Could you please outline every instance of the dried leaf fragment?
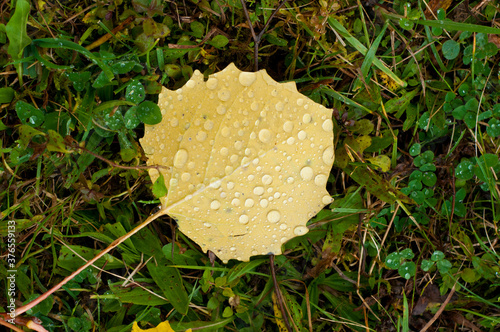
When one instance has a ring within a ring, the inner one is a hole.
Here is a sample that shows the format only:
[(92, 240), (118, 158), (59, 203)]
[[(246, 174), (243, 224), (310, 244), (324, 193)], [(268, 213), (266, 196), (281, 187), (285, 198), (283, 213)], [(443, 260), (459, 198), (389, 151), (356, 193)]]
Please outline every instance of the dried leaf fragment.
[[(211, 250), (226, 263), (230, 259), (248, 261), (251, 256), (263, 254), (280, 254), (282, 244), (290, 239), (308, 233), (306, 222), (332, 200), (325, 188), (334, 159), (332, 111), (314, 102), (298, 92), (294, 83), (277, 83), (263, 70), (256, 72), (242, 72), (231, 64), (222, 71), (211, 75), (206, 82), (199, 71), (195, 71), (192, 78), (180, 89), (173, 91), (164, 88), (158, 99), (163, 118), (159, 125), (147, 126), (141, 143), (148, 158), (148, 165), (162, 165), (161, 171), (168, 189), (168, 196), (160, 198), (164, 212), (177, 220), (180, 230), (200, 245), (204, 251)], [(153, 182), (160, 176), (155, 168), (148, 171)]]

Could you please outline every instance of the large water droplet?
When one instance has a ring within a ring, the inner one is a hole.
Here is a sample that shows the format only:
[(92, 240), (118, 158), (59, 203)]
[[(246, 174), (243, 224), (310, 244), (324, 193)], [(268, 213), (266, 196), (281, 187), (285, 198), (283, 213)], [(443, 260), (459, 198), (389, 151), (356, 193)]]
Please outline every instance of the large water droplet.
[(250, 106), (251, 110), (256, 111), (258, 111), (260, 107), (259, 108), (259, 103), (255, 102), (253, 102)]
[(248, 198), (248, 199), (245, 200), (245, 207), (246, 207), (250, 208), (254, 206), (255, 203), (253, 199)]
[(190, 88), (194, 88), (196, 86), (196, 82), (194, 80), (190, 79), (190, 80), (186, 82), (186, 87)]
[(174, 167), (181, 168), (184, 166), (187, 161), (188, 157), (188, 152), (184, 149), (179, 149), (176, 154), (174, 158)]
[(221, 135), (224, 137), (229, 137), (231, 132), (230, 128), (228, 127), (223, 127), (221, 130)]
[(281, 215), (279, 211), (275, 210), (272, 210), (268, 212), (267, 216), (267, 220), (272, 223), (276, 223), (280, 221), (281, 217)]
[(189, 181), (191, 177), (191, 174), (189, 173), (183, 173), (181, 176), (181, 180), (185, 182)]
[(204, 128), (207, 130), (209, 130), (213, 129), (214, 125), (213, 121), (209, 120), (207, 120), (204, 125)]
[(238, 207), (236, 206), (240, 206), (240, 202), (241, 203), (239, 199), (236, 198), (232, 200), (231, 203), (232, 205)]
[(249, 218), (248, 215), (242, 214), (241, 216), (240, 214), (239, 221), (242, 224), (247, 224), (249, 222)]
[(240, 150), (241, 150), (243, 146), (243, 142), (241, 141), (236, 141), (234, 144), (235, 149)]
[(312, 117), (311, 114), (307, 113), (303, 115), (303, 122), (306, 124), (310, 123), (312, 121)]
[(298, 134), (298, 136), (299, 140), (303, 140), (307, 138), (307, 133), (303, 130), (301, 130)]
[(270, 142), (272, 137), (272, 134), (270, 130), (266, 129), (263, 129), (259, 131), (258, 137), (261, 142), (266, 144)]
[(273, 181), (273, 180), (272, 176), (271, 176), (267, 174), (262, 177), (262, 182), (264, 185), (268, 185), (272, 183)]
[(244, 86), (248, 86), (252, 85), (255, 81), (257, 77), (257, 74), (254, 72), (241, 72), (239, 75), (239, 80), (240, 84)]
[(224, 115), (226, 112), (226, 107), (223, 105), (218, 105), (216, 109), (218, 114), (220, 115)]
[(216, 88), (218, 84), (218, 80), (215, 78), (209, 78), (206, 82), (206, 87), (211, 90), (215, 89)]
[(326, 195), (322, 197), (322, 200), (323, 204), (331, 204), (329, 203), (333, 202), (333, 198), (331, 196), (327, 195)]
[(314, 174), (313, 170), (311, 167), (305, 166), (307, 167), (303, 167), (300, 172), (300, 175), (302, 179), (307, 181), (312, 179), (312, 178)]
[(260, 206), (263, 208), (267, 208), (268, 204), (269, 206), (269, 201), (266, 199), (261, 199), (259, 202)]
[(331, 132), (333, 129), (333, 121), (330, 119), (328, 119), (324, 121), (322, 125), (323, 130), (328, 131), (326, 132)]
[(318, 174), (315, 178), (314, 180), (315, 184), (319, 186), (323, 186), (327, 183), (328, 177), (326, 175), (322, 174)]
[(300, 236), (306, 234), (308, 232), (308, 228), (305, 226), (298, 226), (294, 228), (294, 234), (298, 236)]
[(218, 92), (218, 98), (222, 101), (227, 101), (231, 98), (231, 94), (230, 90), (226, 89), (223, 89)]
[(334, 157), (334, 151), (332, 146), (330, 146), (323, 151), (322, 159), (324, 163), (330, 165), (333, 163)]
[(196, 138), (199, 142), (203, 142), (207, 137), (207, 133), (203, 131), (199, 131), (196, 136)]
[(241, 166), (246, 167), (250, 164), (250, 158), (246, 157), (242, 158), (241, 162)]
[(220, 208), (221, 204), (218, 200), (213, 200), (210, 205), (210, 208), (214, 210), (216, 210)]
[(291, 121), (286, 121), (283, 125), (283, 130), (288, 133), (289, 133), (293, 130), (294, 126), (294, 123)]
[(258, 186), (254, 188), (253, 192), (255, 195), (259, 195), (259, 196), (263, 194), (265, 190), (264, 189), (263, 187), (259, 186)]

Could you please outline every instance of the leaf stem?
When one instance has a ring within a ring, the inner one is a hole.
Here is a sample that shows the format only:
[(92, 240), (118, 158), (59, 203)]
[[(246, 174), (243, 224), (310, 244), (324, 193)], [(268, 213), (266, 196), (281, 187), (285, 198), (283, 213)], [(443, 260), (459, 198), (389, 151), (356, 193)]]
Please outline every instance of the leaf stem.
[(46, 292), (34, 300), (21, 307), (16, 310), (16, 317), (24, 313), (32, 308), (47, 298), (80, 273), (99, 259), (112, 250), (128, 239), (133, 235), (137, 233), (148, 225), (153, 221), (165, 214), (165, 210), (161, 210), (150, 216), (147, 219), (133, 229), (128, 233), (120, 237), (111, 243), (108, 247), (103, 250), (97, 255), (71, 274), (65, 278)]
[(246, 6), (246, 0), (240, 0), (246, 18), (254, 41), (254, 71), (258, 71), (258, 51), (260, 42), (263, 35), (269, 26), (271, 21), (276, 14), (284, 5), (288, 0), (283, 0), (278, 6), (272, 13), (262, 29), (258, 35), (256, 34), (252, 24), (248, 10)]

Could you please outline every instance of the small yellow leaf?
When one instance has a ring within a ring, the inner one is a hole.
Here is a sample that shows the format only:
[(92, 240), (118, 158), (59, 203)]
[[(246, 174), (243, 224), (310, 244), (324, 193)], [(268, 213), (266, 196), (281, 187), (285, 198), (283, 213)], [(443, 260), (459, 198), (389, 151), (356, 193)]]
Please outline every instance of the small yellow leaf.
[(356, 140), (356, 141), (359, 145), (359, 148), (361, 152), (365, 150), (367, 148), (372, 144), (372, 139), (370, 136), (366, 135), (360, 135)]
[(379, 167), (380, 167), (381, 171), (384, 172), (388, 172), (390, 169), (391, 164), (391, 160), (388, 156), (384, 155), (379, 155), (372, 158), (368, 158), (365, 160), (367, 160), (371, 163)]
[(43, 11), (45, 9), (46, 1), (38, 0), (38, 7), (40, 11)]
[(276, 295), (274, 291), (272, 294), (273, 308), (276, 323), (280, 332), (287, 332), (288, 330), (284, 321), (282, 317), (282, 314), (278, 304), (278, 300)]
[[(168, 321), (167, 321), (160, 323), (157, 327), (143, 330), (138, 326), (137, 321), (133, 323), (132, 331), (130, 332), (175, 332), (171, 327)], [(193, 330), (189, 329), (185, 332), (190, 332)]]
[(71, 150), (66, 148), (66, 143), (65, 145), (64, 139), (59, 133), (53, 130), (49, 129), (48, 131), (47, 138), (47, 144), (46, 146), (48, 151), (60, 152), (65, 153), (69, 153), (74, 152)]

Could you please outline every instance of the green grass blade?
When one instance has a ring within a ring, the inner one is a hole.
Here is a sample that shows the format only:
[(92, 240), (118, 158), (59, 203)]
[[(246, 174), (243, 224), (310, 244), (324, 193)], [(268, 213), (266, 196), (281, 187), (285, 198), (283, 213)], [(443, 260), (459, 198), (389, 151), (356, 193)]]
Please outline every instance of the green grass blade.
[[(358, 51), (365, 56), (369, 50), (360, 42), (355, 38), (333, 17), (328, 18), (328, 22), (332, 28), (336, 30), (342, 37), (346, 39), (346, 41)], [(387, 75), (399, 85), (406, 88), (407, 83), (401, 79), (387, 67), (387, 65), (380, 60), (374, 56), (373, 63), (374, 65)]]
[(383, 27), (381, 31), (366, 54), (366, 55), (361, 67), (361, 72), (363, 76), (363, 78), (367, 77), (370, 69), (375, 58), (376, 52), (378, 48), (388, 26), (388, 22), (386, 22)]
[(490, 326), (494, 326), (500, 324), (500, 318), (482, 314), (476, 311), (460, 308), (455, 309), (461, 311), (468, 313), (468, 314), (477, 316), (483, 318), (483, 320), (488, 321), (490, 322)]
[(243, 276), (243, 275), (252, 271), (265, 262), (267, 262), (267, 259), (258, 259), (260, 260), (255, 260), (250, 262), (246, 262), (239, 264), (231, 269), (228, 274), (228, 284), (229, 284), (235, 280)]
[(114, 76), (111, 68), (107, 65), (99, 58), (79, 44), (67, 40), (56, 38), (57, 39), (45, 38), (33, 40), (33, 44), (40, 47), (47, 48), (60, 48), (72, 50), (80, 53), (88, 58), (98, 65), (103, 71), (108, 79), (111, 80)]
[(407, 299), (405, 294), (403, 291), (403, 311), (402, 328), (401, 332), (408, 332), (410, 331), (409, 326), (409, 308)]
[(491, 34), (500, 34), (500, 28), (495, 28), (484, 26), (472, 24), (443, 20), (417, 20), (416, 23), (426, 26), (434, 27), (438, 28), (442, 28), (449, 31), (464, 31), (480, 33)]
[(237, 316), (233, 316), (228, 318), (223, 318), (212, 321), (201, 321), (179, 322), (171, 322), (171, 326), (173, 330), (178, 331), (184, 331), (188, 329), (192, 329), (200, 331), (222, 331), (222, 328), (232, 322)]
[(328, 95), (348, 105), (353, 107), (358, 108), (370, 114), (374, 113), (369, 109), (362, 105), (358, 103), (338, 92), (332, 89), (328, 88), (325, 88), (321, 91)]

